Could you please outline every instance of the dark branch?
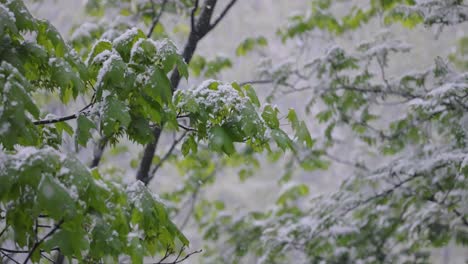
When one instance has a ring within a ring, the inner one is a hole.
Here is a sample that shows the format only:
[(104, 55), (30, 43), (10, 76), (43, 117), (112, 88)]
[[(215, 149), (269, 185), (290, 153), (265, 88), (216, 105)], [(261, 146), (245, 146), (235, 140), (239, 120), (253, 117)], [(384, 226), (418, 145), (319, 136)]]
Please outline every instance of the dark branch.
[[(163, 0), (162, 4), (161, 5), (160, 9), (157, 15), (156, 14), (154, 15), (152, 23), (150, 28), (147, 34), (147, 37), (150, 38), (153, 32), (156, 25), (158, 24), (161, 17), (164, 11), (165, 5), (167, 4), (168, 0)], [(153, 14), (154, 12), (154, 5), (153, 0), (151, 0), (151, 2), (153, 6)]]
[(158, 170), (162, 165), (170, 156), (174, 150), (175, 148), (182, 140), (185, 136), (186, 136), (187, 132), (186, 130), (179, 138), (175, 139), (173, 143), (168, 151), (162, 158), (158, 163), (153, 169), (151, 172), (151, 176), (152, 175), (149, 180), (153, 179), (155, 175)]
[(8, 228), (8, 225), (4, 227), (4, 228), (0, 233), (0, 237), (5, 233)]
[(187, 131), (192, 131), (197, 132), (197, 130), (196, 129), (184, 126), (185, 125), (178, 124), (179, 127)]
[(268, 84), (273, 83), (273, 80), (253, 80), (251, 81), (247, 81), (239, 83), (240, 87), (241, 86), (252, 84)]
[(196, 31), (195, 25), (195, 21), (196, 11), (198, 10), (199, 6), (199, 0), (194, 0), (194, 7), (192, 8), (191, 15), (191, 31)]
[[(1, 251), (0, 251), (3, 255), (4, 256), (10, 260), (17, 264), (21, 264), (20, 263), (11, 257), (7, 254)], [(2, 260), (3, 262), (3, 259)]]
[(17, 250), (5, 248), (0, 248), (0, 251), (9, 253), (20, 254), (28, 253), (31, 251), (27, 250)]
[(56, 118), (52, 119), (48, 119), (35, 121), (32, 123), (35, 125), (43, 125), (57, 123), (66, 121), (70, 120), (75, 119), (77, 118), (79, 114), (72, 114), (72, 115)]
[(98, 166), (102, 158), (103, 153), (108, 141), (108, 138), (104, 136), (103, 136), (95, 146), (93, 157), (93, 159), (90, 165), (90, 168), (94, 168)]
[(92, 101), (92, 102), (87, 105), (80, 110), (79, 111), (79, 112), (74, 114), (62, 117), (61, 117), (50, 119), (41, 120), (33, 121), (34, 126), (35, 125), (43, 125), (57, 123), (66, 121), (78, 118), (79, 115), (82, 114), (89, 114), (89, 111), (85, 111), (89, 108), (94, 105), (94, 95)]
[(169, 257), (174, 253), (172, 249), (168, 248), (167, 248), (165, 253), (164, 256), (156, 263), (161, 263)]
[[(191, 31), (183, 51), (182, 57), (187, 64), (191, 61), (200, 40), (214, 27), (211, 23), (211, 19), (218, 0), (206, 0), (204, 3), (197, 21), (196, 21), (195, 16), (198, 9), (199, 2), (198, 0), (194, 0), (194, 6), (191, 13)], [(154, 140), (145, 146), (144, 154), (141, 161), (137, 174), (137, 179), (141, 181), (147, 185), (150, 179), (149, 175), (152, 162), (160, 135), (161, 135), (161, 127), (157, 127), (153, 129)], [(170, 78), (172, 90), (173, 93), (178, 87), (181, 79), (181, 75), (176, 68), (172, 73)], [(233, 0), (223, 11), (221, 16), (215, 21), (216, 24), (220, 22), (235, 2)]]
[(41, 251), (41, 256), (46, 259), (50, 262), (55, 264), (56, 262), (47, 256), (43, 253)]
[(180, 263), (184, 261), (190, 257), (195, 254), (201, 253), (202, 252), (201, 248), (200, 250), (197, 250), (187, 254), (187, 255), (180, 259), (179, 258), (182, 252), (185, 248), (186, 247), (182, 247), (181, 252), (180, 250), (179, 254), (175, 260), (171, 262), (165, 262), (161, 261), (153, 263), (155, 264), (175, 264)]
[(54, 228), (49, 231), (45, 236), (34, 244), (31, 250), (24, 261), (23, 264), (26, 264), (31, 257), (35, 251), (44, 241), (55, 233), (60, 227), (63, 223), (65, 221), (61, 220), (56, 224)]
[(225, 17), (228, 12), (236, 2), (238, 0), (231, 0), (231, 1), (225, 8), (221, 13), (217, 19), (212, 23), (210, 29), (212, 29), (217, 26), (218, 23)]
[(182, 230), (186, 227), (195, 208), (196, 200), (197, 200), (199, 191), (201, 186), (198, 184), (196, 188), (192, 194), (191, 199), (190, 207), (188, 212), (180, 227), (180, 230)]
[(142, 181), (146, 186), (149, 182), (149, 173), (154, 155), (155, 153), (156, 147), (160, 137), (161, 132), (161, 128), (160, 127), (156, 127), (153, 131), (153, 135), (154, 139), (151, 143), (147, 144), (144, 150), (144, 152), (139, 168), (137, 172), (137, 180), (138, 180)]

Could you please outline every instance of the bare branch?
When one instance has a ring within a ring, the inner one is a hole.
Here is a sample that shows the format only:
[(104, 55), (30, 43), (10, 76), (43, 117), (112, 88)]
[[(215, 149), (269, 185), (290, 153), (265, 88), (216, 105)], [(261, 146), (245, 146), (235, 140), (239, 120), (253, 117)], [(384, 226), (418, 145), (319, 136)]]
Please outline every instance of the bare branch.
[(9, 253), (19, 254), (28, 253), (31, 251), (27, 250), (17, 250), (4, 248), (0, 248), (0, 252), (1, 251)]
[(162, 165), (170, 156), (171, 155), (175, 148), (182, 140), (186, 135), (188, 132), (189, 131), (185, 131), (180, 137), (174, 140), (169, 150), (168, 151), (162, 158), (158, 163), (153, 169), (151, 172), (151, 176), (152, 175), (149, 180), (153, 179), (155, 175), (158, 170)]
[(186, 216), (180, 227), (180, 230), (182, 230), (185, 228), (189, 221), (193, 211), (195, 207), (196, 199), (197, 201), (198, 194), (200, 190), (200, 185), (198, 185), (192, 195), (191, 199), (191, 203), (189, 211), (188, 211)]
[(241, 86), (252, 84), (269, 84), (273, 83), (273, 80), (269, 79), (271, 80), (257, 80), (247, 81), (239, 83), (240, 87)]
[(34, 125), (43, 125), (57, 123), (66, 121), (70, 120), (75, 119), (80, 115), (78, 114), (73, 114), (71, 115), (62, 117), (53, 119), (49, 119), (34, 121), (33, 122)]
[[(180, 257), (181, 253), (180, 251), (179, 253), (179, 257), (173, 261), (171, 262), (156, 262), (153, 264), (175, 264), (180, 263), (184, 261), (190, 257), (195, 254), (201, 253), (203, 251), (200, 249), (187, 254), (184, 258), (178, 259)], [(185, 249), (184, 247), (180, 250), (183, 251)]]
[(210, 25), (210, 30), (212, 29), (225, 17), (228, 12), (236, 2), (238, 0), (231, 0), (231, 1), (225, 8), (221, 13), (217, 19)]
[[(5, 257), (17, 264), (21, 264), (20, 263), (7, 254), (1, 251), (0, 252), (1, 253), (2, 253), (4, 257)], [(3, 259), (2, 260), (3, 262)]]
[(157, 263), (161, 263), (173, 254), (174, 252), (169, 248), (170, 247), (166, 248), (166, 251), (164, 255)]
[(178, 124), (179, 127), (187, 131), (192, 131), (197, 132), (197, 130), (193, 128), (188, 127), (181, 124)]
[(41, 251), (41, 256), (46, 259), (52, 263), (56, 263), (56, 262), (47, 256), (43, 253)]
[(103, 136), (95, 146), (94, 150), (93, 159), (90, 165), (90, 168), (94, 168), (98, 166), (102, 158), (103, 153), (108, 141), (108, 138), (104, 136)]
[(198, 10), (199, 6), (199, 0), (194, 0), (194, 7), (192, 8), (191, 15), (191, 31), (195, 32), (196, 30), (195, 19), (196, 11)]
[(2, 230), (0, 233), (0, 237), (5, 233), (8, 228), (8, 225), (6, 225)]
[(163, 0), (163, 1), (161, 5), (160, 9), (157, 15), (155, 14), (154, 13), (154, 4), (153, 0), (151, 0), (151, 1), (153, 8), (153, 20), (150, 28), (147, 34), (147, 37), (150, 38), (153, 32), (156, 25), (158, 24), (161, 17), (164, 11), (165, 5), (167, 4), (168, 0)]
[(35, 251), (44, 241), (55, 233), (60, 227), (63, 224), (64, 220), (61, 220), (56, 224), (54, 228), (49, 231), (45, 236), (34, 244), (31, 250), (24, 261), (23, 264), (26, 264), (31, 257)]
[(77, 113), (70, 115), (62, 117), (55, 118), (42, 120), (33, 121), (33, 124), (36, 125), (41, 125), (52, 124), (66, 121), (78, 118), (80, 114), (84, 114), (86, 115), (90, 113), (90, 111), (85, 111), (89, 108), (94, 105), (94, 101), (92, 99), (92, 102), (87, 105), (80, 110)]

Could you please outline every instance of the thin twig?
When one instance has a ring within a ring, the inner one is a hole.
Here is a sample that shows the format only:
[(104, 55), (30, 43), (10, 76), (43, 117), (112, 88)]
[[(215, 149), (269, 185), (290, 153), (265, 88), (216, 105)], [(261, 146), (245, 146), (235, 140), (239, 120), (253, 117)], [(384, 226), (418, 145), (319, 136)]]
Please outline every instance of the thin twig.
[[(156, 25), (158, 24), (161, 17), (164, 11), (165, 5), (167, 4), (168, 0), (163, 0), (163, 1), (160, 8), (159, 12), (155, 17), (154, 15), (153, 20), (150, 28), (147, 34), (147, 37), (150, 38), (153, 32)], [(151, 2), (153, 6), (153, 13), (154, 11), (154, 5), (153, 0), (151, 0)]]
[(1, 252), (2, 254), (10, 260), (17, 264), (21, 264), (20, 263), (11, 257), (7, 254), (3, 252)]
[(191, 203), (189, 211), (188, 211), (186, 216), (180, 227), (180, 230), (182, 230), (185, 228), (189, 221), (193, 211), (194, 211), (195, 205), (198, 195), (198, 194), (200, 190), (200, 185), (197, 185), (197, 186), (195, 190), (192, 195), (191, 199)]
[(55, 233), (60, 227), (63, 224), (64, 220), (60, 220), (55, 226), (55, 227), (48, 232), (42, 239), (36, 242), (33, 246), (31, 250), (24, 261), (23, 264), (26, 264), (31, 257), (35, 251), (44, 241)]
[(177, 262), (184, 250), (185, 250), (185, 246), (182, 246), (181, 249), (180, 249), (178, 254), (174, 261), (175, 262)]
[(273, 83), (273, 80), (269, 79), (270, 80), (257, 80), (247, 81), (239, 83), (239, 86), (242, 86), (250, 84), (268, 84)]
[(85, 115), (89, 113), (89, 111), (85, 111), (89, 108), (93, 105), (94, 105), (94, 100), (91, 101), (91, 102), (76, 113), (71, 115), (50, 119), (41, 120), (33, 121), (33, 124), (36, 125), (43, 125), (57, 123), (66, 121), (78, 118), (80, 114), (85, 114)]
[(0, 251), (9, 253), (20, 254), (29, 253), (29, 250), (17, 250), (4, 248), (0, 248)]
[(46, 259), (52, 263), (56, 263), (56, 262), (47, 256), (43, 253), (41, 251), (41, 256)]
[(354, 163), (350, 161), (346, 160), (344, 160), (331, 154), (327, 152), (325, 152), (324, 155), (330, 159), (336, 162), (349, 166), (357, 168), (365, 171), (369, 171), (366, 167), (361, 164), (357, 163), (359, 162)]
[(0, 233), (0, 237), (5, 233), (9, 226), (7, 224), (2, 231)]
[(66, 121), (70, 120), (75, 119), (77, 118), (79, 114), (73, 114), (71, 115), (62, 117), (53, 119), (49, 119), (34, 121), (33, 124), (36, 125), (41, 125), (57, 123)]
[(169, 246), (167, 249), (166, 247), (166, 251), (164, 255), (157, 263), (161, 263), (174, 253), (172, 250), (171, 248), (170, 250)]
[(228, 12), (236, 2), (238, 0), (231, 0), (231, 1), (225, 8), (221, 13), (217, 19), (210, 25), (210, 30), (212, 29), (225, 17)]
[(187, 131), (192, 131), (197, 132), (197, 130), (193, 128), (188, 127), (181, 124), (178, 124), (179, 127)]
[(170, 156), (174, 150), (175, 148), (182, 140), (186, 135), (188, 132), (189, 131), (185, 131), (180, 137), (174, 140), (170, 148), (167, 153), (163, 156), (156, 166), (155, 166), (151, 172), (151, 176), (152, 175), (149, 180), (152, 180), (158, 170), (162, 165)]
[(154, 264), (175, 264), (180, 263), (184, 261), (190, 257), (195, 254), (201, 253), (203, 250), (199, 249), (201, 250), (194, 251), (190, 253), (189, 253), (183, 258), (179, 260), (171, 262), (158, 262)]

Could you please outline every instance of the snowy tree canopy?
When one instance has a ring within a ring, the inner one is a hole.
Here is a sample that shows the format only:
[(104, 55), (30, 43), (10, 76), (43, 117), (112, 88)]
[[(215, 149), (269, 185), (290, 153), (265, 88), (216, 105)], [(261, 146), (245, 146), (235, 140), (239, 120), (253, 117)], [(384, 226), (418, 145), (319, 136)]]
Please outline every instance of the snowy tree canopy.
[[(461, 35), (456, 47), (433, 59), (431, 67), (395, 70), (390, 66), (421, 47), (411, 45), (386, 27), (401, 25), (409, 30), (432, 29), (438, 34), (448, 28), (467, 24), (468, 2), (461, 0), (427, 0), (311, 1), (309, 10), (293, 15), (278, 28), (270, 28), (276, 35), (276, 44), (288, 49), (287, 60), (281, 60), (266, 51), (272, 40), (252, 32), (238, 38), (232, 57), (212, 51), (213, 56), (201, 56), (197, 48), (241, 1), (189, 0), (88, 0), (84, 4), (88, 20), (74, 26), (70, 36), (63, 35), (48, 21), (35, 18), (22, 0), (0, 0), (0, 259), (14, 263), (75, 262), (84, 263), (180, 263), (203, 251), (196, 259), (204, 263), (432, 263), (430, 250), (451, 244), (466, 247), (468, 238), (468, 40)], [(239, 208), (205, 191), (234, 172), (245, 184), (271, 166), (269, 182), (277, 181), (278, 191), (272, 189), (274, 200), (258, 209)], [(327, 174), (337, 162), (348, 166), (345, 179), (334, 192), (317, 195), (312, 192), (309, 183), (294, 174)], [(236, 81), (222, 80), (224, 71), (243, 67), (237, 62), (249, 58), (258, 62), (257, 79)], [(352, 47), (337, 40), (373, 23), (387, 30)], [(168, 177), (175, 187), (155, 193), (148, 185), (157, 177)], [(300, 103), (286, 110), (277, 101), (290, 94), (299, 95)], [(167, 164), (181, 173), (182, 178), (159, 174), (159, 169)], [(308, 53), (318, 38), (328, 46), (315, 54)], [(188, 222), (193, 222), (192, 236), (184, 235)], [(169, 145), (160, 145), (172, 135)], [(256, 85), (267, 86), (260, 93)], [(113, 156), (126, 155), (113, 161)]]

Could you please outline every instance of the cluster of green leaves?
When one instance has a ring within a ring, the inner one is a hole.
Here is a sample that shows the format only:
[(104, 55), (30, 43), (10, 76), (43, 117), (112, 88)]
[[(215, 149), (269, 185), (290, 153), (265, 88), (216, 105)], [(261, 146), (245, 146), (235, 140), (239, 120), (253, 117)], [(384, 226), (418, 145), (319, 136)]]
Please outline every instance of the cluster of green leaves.
[[(0, 75), (2, 109), (0, 116), (2, 127), (0, 134), (0, 140), (4, 148), (11, 150), (17, 144), (32, 146), (39, 145), (42, 141), (40, 129), (32, 123), (32, 118), (39, 118), (41, 113), (29, 95), (41, 89), (59, 92), (61, 101), (66, 102), (84, 92), (88, 76), (86, 66), (76, 57), (55, 28), (46, 21), (37, 20), (31, 16), (22, 1), (7, 1), (1, 3), (0, 30), (2, 41), (0, 49), (1, 58)], [(30, 41), (25, 36), (25, 31), (35, 35), (34, 41)]]
[(208, 60), (201, 56), (197, 55), (192, 58), (190, 62), (189, 67), (193, 76), (197, 77), (202, 76), (208, 78), (213, 78), (217, 76), (221, 71), (227, 69), (232, 68), (232, 63), (230, 59), (226, 57), (218, 56), (212, 60)]
[[(106, 40), (100, 40), (93, 45), (86, 62), (90, 70), (90, 74), (95, 92), (94, 99), (100, 107), (100, 133), (110, 139), (114, 139), (124, 133), (131, 139), (139, 143), (146, 143), (152, 140), (151, 125), (160, 125), (164, 123), (177, 127), (175, 110), (172, 106), (172, 88), (167, 73), (176, 67), (183, 76), (187, 77), (187, 66), (177, 51), (173, 43), (166, 40), (159, 42), (155, 42), (145, 37), (142, 31), (134, 28), (127, 31), (112, 41)], [(82, 117), (82, 121), (88, 117)], [(80, 121), (77, 128), (80, 129)], [(84, 128), (83, 131), (90, 131)], [(87, 141), (86, 136), (83, 142)]]
[[(96, 16), (101, 16), (110, 10), (115, 9), (120, 15), (130, 16), (128, 15), (134, 16), (140, 21), (142, 21), (148, 24), (154, 19), (154, 14), (162, 5), (162, 1), (148, 1), (126, 0), (92, 0), (86, 2), (86, 9), (87, 13)], [(192, 7), (192, 2), (188, 0), (182, 0), (180, 1), (168, 1), (165, 4), (165, 8), (166, 12), (174, 13), (178, 12), (182, 12), (187, 13), (190, 7)]]
[[(375, 17), (384, 14), (384, 22), (388, 24), (396, 22), (400, 22), (407, 27), (412, 28), (421, 23), (428, 25), (437, 25), (439, 24), (450, 25), (462, 23), (467, 20), (466, 9), (463, 5), (463, 1), (449, 1), (437, 0), (426, 3), (412, 0), (370, 0), (364, 5), (360, 4), (356, 5), (352, 3), (336, 3), (331, 0), (312, 1), (312, 9), (309, 15), (305, 16), (301, 15), (297, 15), (290, 18), (290, 22), (288, 26), (278, 31), (279, 35), (285, 40), (300, 36), (315, 29), (330, 32), (334, 34), (342, 34), (351, 30), (354, 30), (367, 23)], [(339, 17), (334, 12), (340, 8), (345, 8), (350, 11)]]
[[(187, 76), (187, 68), (171, 41), (155, 42), (146, 38), (140, 30), (132, 29), (111, 40), (102, 40), (94, 43), (84, 63), (63, 39), (55, 28), (46, 21), (38, 20), (32, 17), (22, 1), (0, 1), (0, 35), (2, 42), (0, 53), (0, 99), (2, 103), (0, 112), (1, 174), (0, 205), (2, 233), (0, 238), (2, 242), (14, 241), (20, 251), (36, 263), (45, 254), (51, 254), (59, 250), (66, 258), (95, 263), (107, 258), (115, 262), (123, 255), (131, 256), (133, 263), (141, 263), (144, 256), (175, 250), (177, 246), (185, 246), (189, 243), (169, 218), (164, 204), (140, 183), (126, 187), (102, 178), (96, 170), (90, 171), (80, 161), (59, 151), (62, 133), (66, 132), (75, 137), (75, 143), (85, 145), (92, 137), (94, 128), (98, 128), (99, 132), (115, 142), (124, 133), (137, 142), (146, 142), (151, 139), (150, 125), (175, 122), (175, 110), (172, 106), (171, 86), (166, 74), (176, 67), (182, 75)], [(52, 115), (46, 115), (44, 120), (36, 121), (45, 115), (33, 96), (40, 92), (58, 92), (61, 101), (68, 105), (79, 96), (86, 96), (92, 89), (93, 95), (90, 104), (77, 113), (63, 120), (76, 119), (77, 123), (75, 129)]]
[[(115, 145), (124, 136), (137, 143), (146, 144), (153, 140), (152, 128), (159, 127), (171, 130), (185, 129), (190, 133), (182, 146), (183, 159), (178, 160), (180, 167), (188, 166), (195, 173), (183, 190), (165, 197), (173, 201), (198, 188), (200, 184), (212, 181), (216, 165), (207, 161), (213, 157), (213, 153), (227, 153), (232, 164), (245, 163), (246, 167), (239, 172), (242, 177), (247, 178), (259, 165), (252, 153), (263, 152), (276, 153), (277, 149), (270, 145), (273, 141), (280, 150), (297, 152), (299, 148), (313, 146), (313, 141), (306, 126), (291, 109), (287, 118), (294, 136), (290, 136), (281, 128), (278, 108), (270, 105), (262, 106), (252, 86), (208, 81), (194, 89), (181, 91), (174, 95), (168, 75), (174, 70), (187, 79), (188, 67), (170, 40), (152, 41), (138, 28), (130, 28), (127, 22), (84, 24), (75, 30), (71, 42), (80, 55), (65, 42), (55, 28), (47, 22), (34, 19), (20, 0), (0, 1), (1, 37), (4, 41), (0, 48), (1, 122), (0, 136), (2, 169), (0, 174), (3, 184), (0, 189), (1, 235), (1, 242), (14, 241), (19, 247), (5, 250), (18, 250), (36, 262), (58, 251), (67, 258), (90, 262), (117, 261), (123, 256), (130, 256), (134, 263), (141, 263), (144, 257), (163, 252), (173, 252), (176, 246), (185, 247), (189, 243), (169, 218), (165, 206), (139, 182), (127, 187), (101, 177), (97, 169), (89, 170), (80, 161), (61, 151), (63, 131), (74, 139), (77, 151), (78, 145), (86, 146), (97, 134)], [(37, 93), (53, 95), (56, 91), (62, 104), (70, 106), (77, 97), (89, 98), (89, 104), (73, 114), (63, 117), (45, 113), (35, 99)], [(216, 76), (221, 70), (231, 67), (230, 60), (222, 57), (208, 62), (201, 57), (190, 66), (195, 75)], [(96, 14), (115, 1), (88, 1), (96, 7)], [(128, 1), (128, 5), (136, 4), (136, 14), (146, 14), (147, 3)], [(245, 158), (235, 145), (242, 146), (249, 155)], [(257, 39), (255, 45), (264, 45), (265, 40)], [(253, 46), (247, 43), (243, 49), (248, 52)], [(185, 118), (189, 127), (178, 123)], [(76, 125), (67, 124), (68, 120), (76, 120)], [(215, 208), (222, 209), (221, 203), (215, 202)], [(197, 210), (198, 221), (203, 210)], [(201, 145), (208, 142), (208, 151)]]
[(467, 60), (468, 52), (468, 37), (463, 37), (458, 40), (458, 44), (456, 50), (451, 54), (449, 56), (450, 61), (454, 63), (456, 66), (462, 70), (467, 70), (468, 68), (468, 58)]
[(182, 114), (189, 119), (189, 124), (196, 132), (186, 139), (182, 147), (182, 151), (184, 155), (197, 152), (198, 141), (208, 140), (210, 149), (228, 154), (236, 153), (235, 143), (244, 143), (257, 153), (266, 150), (271, 151), (270, 140), (274, 141), (281, 150), (290, 150), (295, 151), (295, 143), (300, 144), (304, 141), (311, 144), (311, 137), (307, 128), (304, 124), (300, 125), (298, 119), (291, 122), (293, 130), (298, 131), (296, 142), (281, 128), (278, 116), (279, 110), (271, 105), (265, 105), (259, 116), (260, 101), (251, 85), (240, 86), (236, 83), (228, 84), (212, 81), (206, 81), (194, 89), (179, 91), (174, 95), (174, 104), (180, 109)]
[(259, 36), (261, 37), (252, 38), (248, 38), (241, 42), (236, 49), (236, 55), (239, 56), (246, 56), (249, 52), (253, 50), (257, 47), (264, 47), (268, 45), (267, 39), (265, 37)]
[[(310, 170), (327, 169), (329, 157), (328, 152), (343, 146), (335, 135), (351, 131), (376, 155), (384, 160), (393, 160), (387, 164), (377, 167), (372, 164), (345, 163), (356, 167), (357, 172), (344, 182), (337, 192), (311, 199), (311, 206), (301, 203), (308, 194), (308, 187), (303, 184), (286, 184), (272, 209), (251, 212), (239, 218), (219, 211), (216, 218), (201, 222), (207, 237), (232, 246), (232, 254), (221, 255), (216, 252), (219, 248), (214, 245), (208, 251), (212, 261), (239, 263), (256, 256), (260, 263), (283, 263), (300, 255), (308, 263), (431, 263), (429, 248), (445, 246), (451, 242), (467, 247), (468, 212), (464, 203), (468, 186), (467, 155), (468, 131), (466, 125), (468, 86), (466, 72), (458, 72), (442, 58), (436, 58), (434, 66), (423, 72), (405, 72), (400, 76), (390, 76), (386, 71), (393, 55), (410, 52), (410, 46), (384, 35), (371, 42), (361, 44), (353, 53), (337, 46), (329, 48), (325, 55), (298, 66), (293, 63), (263, 64), (262, 77), (273, 80), (275, 93), (302, 92), (311, 98), (306, 105), (306, 113), (313, 115), (323, 129), (323, 137), (314, 138), (304, 151), (294, 152), (288, 167), (299, 161), (304, 169), (308, 168), (303, 162), (312, 157)], [(401, 21), (411, 27), (419, 23), (442, 25), (462, 23), (463, 1), (433, 1), (433, 9), (414, 1), (372, 1), (366, 10), (354, 8), (349, 15), (338, 18), (331, 12), (336, 6), (330, 1), (314, 1), (312, 14), (294, 16), (286, 31), (279, 31), (284, 40), (294, 37), (304, 37), (312, 30), (327, 31), (338, 35), (359, 27), (383, 11), (385, 22)], [(398, 111), (402, 114), (389, 118), (376, 115), (377, 111)], [(463, 49), (459, 48), (450, 58), (454, 63), (463, 59)], [(444, 10), (451, 14), (438, 20), (431, 19)], [(412, 12), (403, 14), (404, 7), (399, 4), (406, 4), (414, 8)], [(213, 205), (205, 213), (220, 210)], [(289, 181), (291, 177), (285, 175), (281, 181)], [(298, 88), (294, 83), (307, 84)], [(289, 122), (295, 120), (288, 115)]]
[[(96, 170), (90, 171), (75, 158), (63, 154), (51, 148), (38, 149), (30, 147), (19, 150), (16, 154), (1, 154), (2, 166), (0, 176), (2, 183), (0, 191), (0, 209), (4, 215), (5, 227), (20, 248), (35, 248), (30, 259), (36, 263), (41, 257), (41, 252), (50, 253), (58, 249), (64, 256), (82, 261), (96, 262), (109, 257), (116, 262), (121, 255), (129, 255), (134, 263), (142, 263), (143, 256), (164, 252), (168, 248), (175, 248), (176, 241), (184, 245), (188, 244), (187, 240), (169, 219), (163, 204), (139, 182), (127, 188), (114, 182), (103, 180)], [(43, 243), (39, 243), (42, 235), (47, 238)], [(2, 237), (3, 242), (9, 237)]]

